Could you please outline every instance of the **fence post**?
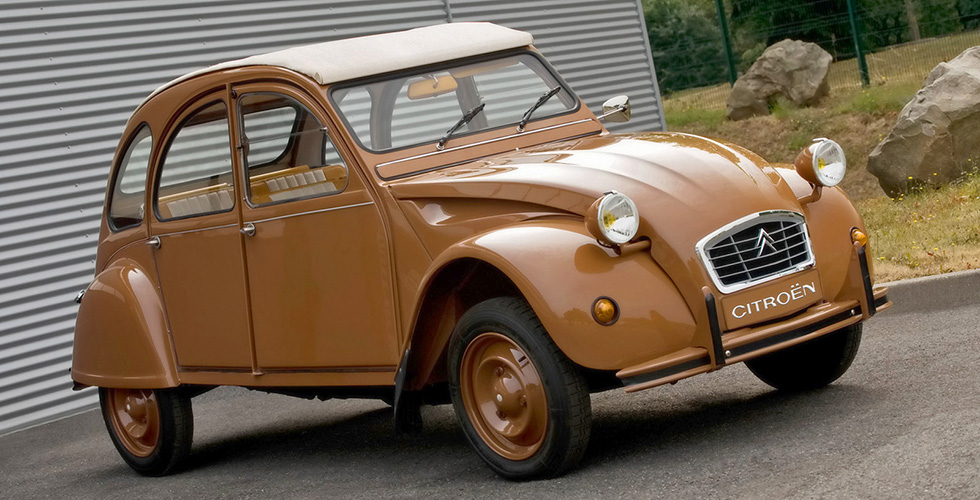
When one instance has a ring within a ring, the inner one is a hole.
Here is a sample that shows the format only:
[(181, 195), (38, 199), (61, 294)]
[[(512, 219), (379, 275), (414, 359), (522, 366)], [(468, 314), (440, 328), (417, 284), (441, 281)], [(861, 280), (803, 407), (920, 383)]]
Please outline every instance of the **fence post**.
[(729, 81), (732, 86), (735, 84), (737, 77), (737, 73), (735, 65), (730, 35), (727, 23), (723, 0), (715, 0), (719, 17), (719, 20), (723, 38), (728, 65)]
[(870, 87), (870, 81), (869, 72), (861, 40), (861, 34), (854, 10), (854, 0), (848, 0), (846, 1), (851, 29), (860, 73), (863, 87)]

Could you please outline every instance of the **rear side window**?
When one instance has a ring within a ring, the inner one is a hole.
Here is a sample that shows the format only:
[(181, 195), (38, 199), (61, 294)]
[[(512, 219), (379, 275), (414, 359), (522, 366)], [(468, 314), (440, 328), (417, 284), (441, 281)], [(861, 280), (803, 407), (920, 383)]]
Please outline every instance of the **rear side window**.
[(108, 215), (110, 227), (116, 231), (139, 225), (143, 221), (146, 178), (152, 146), (152, 136), (149, 127), (144, 124), (133, 135), (119, 164), (110, 199)]
[(161, 221), (231, 211), (234, 205), (234, 182), (232, 171), (229, 125), (227, 109), (223, 102), (215, 101), (196, 111), (182, 123), (169, 145), (162, 161), (157, 190), (156, 208)]

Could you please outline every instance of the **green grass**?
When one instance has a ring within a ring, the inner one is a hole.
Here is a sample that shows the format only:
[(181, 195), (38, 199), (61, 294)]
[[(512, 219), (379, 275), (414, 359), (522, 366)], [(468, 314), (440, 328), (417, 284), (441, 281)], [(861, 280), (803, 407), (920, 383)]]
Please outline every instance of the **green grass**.
[(839, 113), (852, 112), (865, 113), (873, 115), (881, 115), (894, 111), (900, 111), (912, 99), (919, 88), (920, 85), (906, 82), (873, 87), (856, 91), (844, 92), (842, 97), (834, 102), (834, 111)]
[(695, 123), (709, 123), (720, 124), (725, 121), (725, 109), (707, 109), (693, 108), (666, 115), (665, 116), (669, 130), (678, 127), (683, 127)]

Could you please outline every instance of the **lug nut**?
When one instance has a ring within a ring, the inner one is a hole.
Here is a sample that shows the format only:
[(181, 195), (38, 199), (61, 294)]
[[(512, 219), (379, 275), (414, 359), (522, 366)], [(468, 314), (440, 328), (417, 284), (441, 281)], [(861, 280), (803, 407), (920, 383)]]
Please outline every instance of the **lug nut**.
[(498, 366), (494, 370), (494, 374), (499, 377), (503, 375), (504, 371), (503, 368)]

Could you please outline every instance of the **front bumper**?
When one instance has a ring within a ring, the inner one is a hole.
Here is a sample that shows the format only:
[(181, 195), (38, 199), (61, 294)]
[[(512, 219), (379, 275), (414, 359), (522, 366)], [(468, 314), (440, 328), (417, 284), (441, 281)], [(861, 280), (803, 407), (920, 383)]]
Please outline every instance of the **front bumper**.
[(620, 370), (617, 374), (625, 386), (626, 392), (634, 392), (659, 386), (757, 357), (822, 336), (861, 321), (875, 312), (892, 306), (887, 297), (887, 288), (877, 288), (872, 291), (872, 307), (864, 309), (860, 301), (826, 302), (815, 305), (787, 320), (767, 325), (739, 329), (716, 337), (713, 347), (719, 354), (713, 364), (707, 348), (692, 347), (637, 365)]
[(714, 296), (705, 287), (705, 303), (710, 331), (710, 347), (693, 346), (643, 363), (622, 369), (616, 374), (625, 386), (626, 392), (634, 392), (670, 383), (699, 374), (719, 369), (725, 366), (754, 358), (819, 337), (869, 318), (878, 312), (891, 306), (887, 298), (887, 287), (873, 288), (865, 248), (856, 244), (854, 253), (859, 265), (854, 268), (854, 277), (861, 292), (858, 299), (818, 303), (786, 319), (751, 327), (744, 327), (723, 333), (719, 324)]

